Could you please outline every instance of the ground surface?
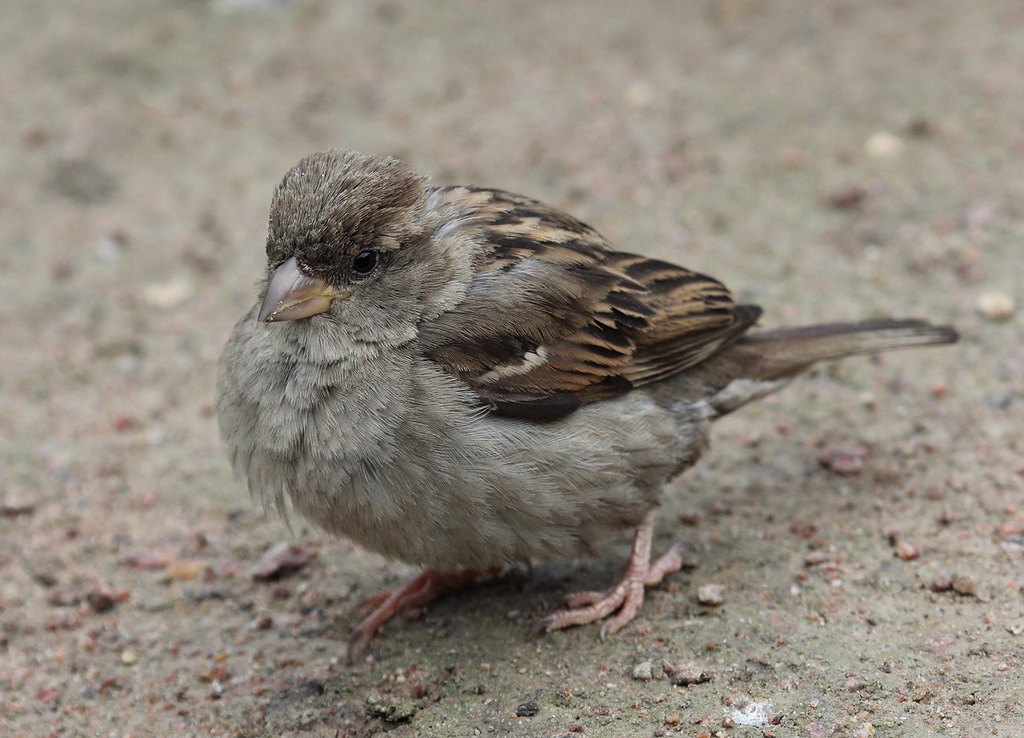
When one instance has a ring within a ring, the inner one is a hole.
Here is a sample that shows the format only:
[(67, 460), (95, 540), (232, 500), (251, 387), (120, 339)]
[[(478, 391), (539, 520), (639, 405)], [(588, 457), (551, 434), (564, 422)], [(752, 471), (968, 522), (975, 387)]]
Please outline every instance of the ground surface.
[[(287, 736), (1024, 735), (1024, 310), (1000, 309), (1001, 298), (1024, 299), (1024, 6), (1019, 2), (690, 2), (490, 3), (42, 0), (6, 4), (0, 22), (0, 624), (0, 710), (8, 736)], [(651, 593), (636, 624), (603, 643), (592, 626), (528, 640), (526, 626), (568, 591), (610, 583), (629, 548), (624, 537), (601, 558), (539, 567), (524, 583), (496, 583), (445, 599), (416, 621), (389, 624), (366, 661), (347, 666), (342, 655), (357, 600), (410, 574), (410, 569), (261, 515), (232, 480), (211, 417), (215, 362), (232, 324), (255, 299), (270, 190), (301, 154), (331, 145), (402, 156), (439, 181), (497, 185), (563, 205), (623, 246), (711, 272), (766, 309), (764, 325), (908, 314), (955, 324), (964, 336), (959, 346), (846, 361), (722, 422), (703, 464), (666, 490), (657, 546), (684, 538), (696, 567)], [(295, 573), (270, 565), (271, 582), (252, 579), (262, 554), (279, 542), (294, 544)], [(698, 603), (698, 588), (720, 584), (718, 607)]]

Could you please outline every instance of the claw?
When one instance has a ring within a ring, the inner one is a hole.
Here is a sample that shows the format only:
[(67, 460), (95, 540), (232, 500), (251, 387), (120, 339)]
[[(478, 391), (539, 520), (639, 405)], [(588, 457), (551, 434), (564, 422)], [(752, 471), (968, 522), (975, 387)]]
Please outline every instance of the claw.
[(619, 631), (634, 618), (643, 601), (646, 587), (660, 583), (664, 576), (681, 568), (683, 563), (680, 553), (683, 544), (677, 543), (652, 563), (650, 559), (654, 519), (652, 514), (648, 516), (637, 530), (633, 541), (631, 553), (622, 576), (614, 586), (604, 592), (584, 591), (571, 594), (563, 599), (559, 609), (534, 623), (531, 628), (531, 633), (555, 630), (604, 620), (600, 632), (601, 638)]
[(381, 626), (397, 614), (412, 613), (443, 594), (484, 578), (498, 575), (503, 571), (498, 568), (482, 571), (467, 570), (454, 573), (443, 573), (432, 570), (426, 570), (395, 590), (380, 592), (365, 599), (356, 605), (356, 611), (374, 608), (359, 624), (352, 633), (348, 642), (348, 658), (350, 662), (363, 652), (367, 644)]

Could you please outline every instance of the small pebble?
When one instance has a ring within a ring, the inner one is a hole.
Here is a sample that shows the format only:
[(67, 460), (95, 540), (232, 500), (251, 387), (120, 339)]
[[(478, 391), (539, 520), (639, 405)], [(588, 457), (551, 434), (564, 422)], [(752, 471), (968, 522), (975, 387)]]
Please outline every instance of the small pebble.
[(314, 548), (298, 544), (290, 544), (286, 542), (282, 542), (273, 546), (265, 552), (253, 570), (251, 575), (254, 580), (258, 581), (273, 582), (290, 576), (304, 568), (318, 559), (318, 551)]
[(150, 283), (143, 286), (141, 294), (143, 301), (150, 306), (162, 309), (168, 309), (177, 307), (183, 304), (192, 296), (194, 289), (190, 282), (183, 278), (173, 278), (165, 281)]
[(190, 580), (195, 578), (201, 571), (202, 565), (199, 561), (191, 559), (180, 559), (167, 562), (164, 574), (164, 578), (168, 580)]
[(32, 515), (35, 511), (35, 505), (26, 503), (22, 504), (4, 501), (0, 503), (0, 517), (13, 519), (25, 515)]
[(725, 586), (718, 584), (706, 584), (699, 587), (697, 593), (697, 599), (699, 604), (710, 607), (721, 606), (725, 600)]
[(538, 714), (539, 710), (539, 706), (537, 702), (533, 700), (527, 700), (516, 707), (516, 717), (532, 717)]
[(835, 562), (836, 558), (833, 552), (822, 550), (814, 551), (807, 554), (804, 559), (804, 566), (811, 567), (820, 566)]
[(910, 120), (907, 126), (907, 132), (910, 136), (919, 137), (926, 137), (934, 135), (937, 132), (935, 124), (930, 120), (921, 116), (919, 116)]
[(882, 131), (871, 135), (865, 142), (865, 151), (871, 158), (892, 158), (901, 153), (903, 146), (903, 142), (901, 138), (892, 133), (886, 131)]
[(127, 665), (131, 665), (137, 662), (138, 658), (137, 653), (130, 649), (126, 649), (121, 653), (120, 658), (122, 664)]
[[(378, 718), (390, 723), (400, 723), (410, 720), (419, 709), (413, 700), (407, 697), (387, 696), (380, 697), (370, 696), (364, 702), (364, 708), (367, 714), (373, 717)], [(322, 693), (323, 688), (320, 684), (318, 693)]]
[(48, 593), (47, 600), (48, 604), (55, 606), (73, 606), (79, 604), (82, 600), (84, 596), (80, 590), (69, 588), (55, 588)]
[(832, 208), (844, 210), (853, 210), (859, 208), (863, 203), (868, 194), (867, 190), (863, 187), (858, 185), (852, 185), (829, 194), (826, 199), (826, 203)]
[(876, 734), (874, 726), (870, 723), (863, 723), (854, 734), (854, 738), (870, 738)]
[(699, 512), (695, 510), (684, 510), (677, 515), (678, 520), (685, 525), (691, 526), (695, 526), (699, 525), (701, 521), (701, 517)]
[(138, 609), (148, 612), (160, 612), (171, 608), (174, 604), (174, 599), (158, 593), (144, 591), (137, 596), (133, 596), (133, 601)]
[(972, 575), (960, 573), (954, 573), (951, 579), (951, 586), (954, 591), (963, 596), (976, 596), (976, 581)]
[(854, 444), (831, 446), (823, 450), (819, 455), (818, 460), (820, 465), (838, 475), (849, 476), (860, 474), (864, 468), (870, 451), (866, 446)]
[(645, 681), (650, 681), (653, 677), (653, 665), (651, 661), (645, 661), (636, 665), (632, 671), (632, 675), (634, 679)]
[(664, 672), (669, 678), (672, 683), (677, 686), (685, 686), (693, 684), (698, 684), (711, 681), (713, 677), (709, 671), (699, 666), (686, 661), (671, 662), (667, 660), (663, 660), (662, 667)]
[(976, 310), (984, 319), (995, 322), (1007, 321), (1014, 315), (1017, 306), (1014, 297), (1004, 292), (993, 291), (980, 294), (976, 301)]
[(921, 555), (916, 545), (905, 541), (901, 541), (895, 544), (894, 549), (895, 554), (900, 558), (904, 560), (911, 560), (916, 559)]
[(86, 600), (89, 606), (94, 612), (99, 613), (106, 612), (112, 609), (116, 605), (116, 600), (110, 593), (103, 590), (92, 590), (86, 596)]

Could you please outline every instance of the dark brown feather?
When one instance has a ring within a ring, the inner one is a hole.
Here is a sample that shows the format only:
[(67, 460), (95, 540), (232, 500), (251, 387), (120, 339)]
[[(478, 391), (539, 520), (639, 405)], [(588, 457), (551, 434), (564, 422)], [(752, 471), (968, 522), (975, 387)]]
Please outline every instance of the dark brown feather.
[[(959, 340), (954, 328), (912, 319), (874, 319), (850, 323), (832, 323), (754, 332), (743, 335), (723, 350), (666, 383), (655, 387), (663, 402), (678, 400), (691, 401), (710, 400), (717, 413), (726, 414), (770, 390), (772, 384), (784, 383), (818, 362), (838, 359), (859, 354), (873, 353), (908, 347), (949, 344)], [(746, 396), (742, 391), (725, 397), (718, 394), (738, 380), (749, 382)]]
[(562, 212), (535, 201), (502, 191), (453, 186), (433, 192), (429, 204), (446, 213), (443, 237), (469, 237), (479, 246), (476, 274), (461, 305), (422, 326), (420, 337), (426, 354), (471, 386), (498, 413), (537, 420), (555, 420), (587, 403), (624, 394), (632, 388), (671, 376), (706, 359), (739, 337), (760, 315), (759, 307), (735, 305), (728, 290), (717, 280), (668, 263), (616, 251), (594, 229)]

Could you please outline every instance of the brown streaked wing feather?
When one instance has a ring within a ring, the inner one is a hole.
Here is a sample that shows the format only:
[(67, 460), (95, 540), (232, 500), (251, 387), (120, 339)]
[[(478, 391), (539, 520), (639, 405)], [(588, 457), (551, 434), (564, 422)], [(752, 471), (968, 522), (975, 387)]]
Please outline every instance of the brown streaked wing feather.
[(523, 197), (501, 191), (467, 187), (449, 187), (433, 192), (429, 206), (448, 213), (441, 237), (465, 237), (479, 245), (474, 276), (463, 302), (457, 308), (422, 326), (420, 335), (426, 354), (471, 383), (474, 378), (501, 366), (514, 365), (536, 347), (555, 342), (590, 322), (594, 306), (613, 286), (618, 276), (600, 268), (608, 246), (594, 230), (559, 211)]
[(703, 361), (734, 341), (756, 322), (762, 309), (751, 305), (736, 305), (726, 287), (715, 279), (669, 263), (622, 253), (623, 269), (631, 277), (644, 285), (648, 292), (645, 298), (654, 309), (656, 317), (649, 329), (638, 333), (636, 354), (632, 363), (622, 373), (637, 386), (666, 378)]
[(468, 383), (498, 413), (534, 420), (552, 420), (569, 414), (583, 404), (624, 394), (634, 387), (664, 378), (702, 361), (735, 339), (755, 321), (760, 309), (735, 305), (727, 289), (716, 280), (668, 263), (614, 251), (596, 231), (564, 213), (527, 198), (500, 191), (453, 186), (434, 192), (432, 206), (450, 211), (442, 236), (458, 234), (480, 245), (476, 274), (462, 305), (421, 327), (421, 339), (425, 354)]

